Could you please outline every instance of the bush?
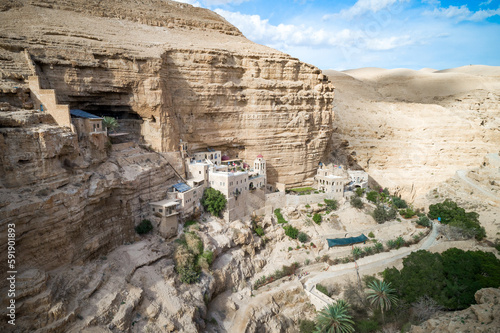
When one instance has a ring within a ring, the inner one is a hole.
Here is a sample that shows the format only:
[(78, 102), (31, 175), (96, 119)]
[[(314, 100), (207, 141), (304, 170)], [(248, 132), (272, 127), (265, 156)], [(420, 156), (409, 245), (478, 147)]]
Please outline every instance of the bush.
[(190, 220), (184, 223), (184, 228), (186, 229), (192, 225), (196, 224), (198, 222), (195, 220)]
[(152, 230), (153, 230), (153, 227), (150, 220), (144, 219), (143, 219), (140, 224), (135, 227), (135, 231), (140, 235), (148, 233)]
[(312, 219), (313, 219), (314, 222), (319, 225), (320, 224), (322, 220), (322, 216), (320, 214), (316, 213), (315, 213)]
[(363, 188), (356, 188), (355, 193), (357, 196), (358, 197), (362, 197), (365, 191)]
[(394, 219), (396, 216), (396, 212), (392, 207), (388, 209), (383, 205), (378, 205), (375, 209), (372, 214), (373, 218), (379, 223), (383, 223), (390, 220)]
[(293, 239), (297, 239), (299, 231), (298, 230), (298, 229), (290, 225), (286, 225), (288, 226), (284, 226), (285, 234), (288, 236)]
[(374, 254), (373, 253), (373, 248), (370, 246), (368, 246), (363, 249), (365, 254), (368, 255)]
[(301, 243), (305, 243), (308, 239), (307, 233), (306, 235), (304, 232), (300, 232), (298, 235), (298, 239)]
[(374, 244), (374, 248), (376, 252), (382, 252), (384, 249), (383, 244), (379, 242), (377, 242)]
[(277, 218), (279, 224), (289, 223), (284, 219), (284, 218), (282, 214), (281, 215), (281, 210), (278, 208), (274, 210), (274, 213)]
[(254, 228), (256, 229), (254, 230), (257, 235), (261, 237), (264, 235), (264, 230), (260, 227), (256, 227), (258, 228)]
[(223, 193), (210, 187), (204, 190), (201, 203), (204, 207), (211, 215), (215, 216), (219, 216), (220, 214), (225, 208), (227, 202), (226, 198)]
[(406, 242), (403, 237), (399, 236), (395, 241), (395, 245), (398, 250), (399, 248), (404, 246), (406, 243)]
[(377, 321), (373, 319), (369, 319), (367, 320), (361, 320), (356, 323), (356, 328), (355, 332), (366, 333), (370, 333), (379, 331), (379, 325)]
[(363, 254), (363, 253), (362, 249), (358, 247), (354, 247), (352, 250), (352, 254), (356, 260), (357, 259)]
[(368, 235), (369, 238), (374, 238), (375, 236), (373, 232), (370, 232)]
[(359, 197), (352, 197), (350, 201), (351, 204), (354, 208), (361, 209), (364, 207), (364, 203), (362, 201)]
[(316, 328), (315, 323), (314, 321), (305, 319), (306, 320), (300, 320), (299, 322), (300, 324), (299, 329), (300, 333), (312, 333), (314, 332)]
[(327, 210), (337, 210), (338, 208), (338, 204), (337, 200), (333, 199), (332, 200), (328, 199), (324, 199), (324, 201), (327, 207)]
[(202, 255), (198, 257), (198, 263), (201, 268), (205, 269), (209, 269), (214, 259), (214, 255), (212, 251), (208, 251), (208, 250), (204, 252), (203, 253)]
[(464, 234), (469, 234), (478, 240), (482, 240), (486, 235), (485, 229), (479, 224), (479, 215), (475, 212), (467, 212), (456, 203), (448, 199), (447, 199), (442, 203), (435, 204), (429, 206), (428, 218), (434, 219), (441, 218), (441, 223), (450, 225), (450, 226), (459, 228), (465, 231)]
[(322, 293), (329, 297), (328, 289), (324, 286), (320, 284), (316, 284), (316, 289)]
[(424, 215), (417, 220), (417, 224), (426, 227), (430, 227), (431, 225), (431, 223), (428, 217)]
[(387, 247), (390, 249), (392, 249), (396, 247), (396, 241), (394, 240), (388, 240), (386, 243)]
[(366, 196), (367, 200), (372, 201), (370, 202), (376, 203), (379, 195), (378, 192), (374, 191), (369, 191), (371, 192), (368, 192)]
[(189, 264), (185, 266), (178, 267), (177, 271), (179, 275), (181, 282), (188, 284), (190, 284), (194, 283), (198, 281), (200, 275), (199, 272), (199, 268), (198, 268), (192, 263)]
[(308, 203), (307, 205), (306, 203), (305, 208), (310, 208), (311, 207)]
[(403, 209), (408, 207), (406, 201), (397, 197), (392, 197), (392, 201), (395, 206), (400, 209)]
[(407, 208), (401, 212), (401, 215), (406, 218), (410, 218), (414, 216), (415, 214), (415, 213), (411, 208)]

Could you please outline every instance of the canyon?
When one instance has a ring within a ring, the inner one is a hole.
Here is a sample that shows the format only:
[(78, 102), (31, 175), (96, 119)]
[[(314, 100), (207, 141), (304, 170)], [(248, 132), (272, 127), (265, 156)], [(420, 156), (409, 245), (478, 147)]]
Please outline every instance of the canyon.
[[(167, 189), (180, 181), (185, 172), (178, 148), (182, 139), (193, 150), (217, 149), (232, 157), (251, 160), (260, 153), (266, 158), (268, 182), (286, 184), (287, 188), (311, 185), (319, 162), (342, 164), (369, 172), (372, 181), (422, 208), (449, 197), (478, 212), (492, 244), (500, 229), (499, 211), (500, 69), (494, 66), (469, 66), (442, 71), (363, 69), (340, 72), (324, 71), (281, 52), (249, 41), (238, 29), (211, 11), (171, 1), (17, 0), (0, 2), (0, 227), (3, 235), (8, 224), (15, 224), (18, 279), (18, 332), (258, 332), (298, 332), (297, 323), (303, 318), (313, 319), (316, 309), (303, 277), (257, 291), (251, 288), (256, 279), (296, 260), (302, 263), (333, 254), (337, 257), (349, 255), (350, 249), (330, 250), (324, 245), (324, 237), (373, 231), (382, 242), (401, 235), (410, 239), (418, 233), (414, 221), (392, 222), (380, 227), (368, 213), (373, 207), (360, 211), (341, 199), (339, 211), (328, 215), (321, 226), (309, 223), (310, 214), (326, 210), (318, 205), (283, 208), (285, 218), (308, 233), (315, 245), (307, 248), (285, 236), (283, 229), (269, 213), (260, 221), (267, 237), (256, 237), (250, 220), (225, 222), (204, 214), (197, 224), (183, 230), (197, 234), (216, 259), (209, 270), (204, 270), (200, 282), (190, 285), (181, 283), (175, 270), (174, 255), (176, 243), (157, 234), (138, 236), (133, 228), (149, 215), (149, 203), (164, 199)], [(29, 78), (36, 75), (42, 89), (53, 89), (58, 103), (104, 116), (116, 117), (126, 142), (110, 142), (104, 132), (82, 138), (68, 127), (60, 126), (30, 98)], [(489, 244), (472, 242), (439, 242), (432, 250), (455, 245), (465, 249), (494, 250)], [(412, 328), (412, 332), (453, 329), (447, 318)], [(301, 270), (319, 276), (332, 265), (316, 261)], [(494, 302), (479, 292), (477, 309)], [(395, 251), (380, 256), (397, 265), (391, 258), (402, 253)], [(346, 263), (346, 276), (354, 277), (354, 269)], [(7, 281), (0, 282), (1, 295), (6, 295)], [(378, 273), (383, 267), (366, 271), (367, 275)], [(2, 322), (0, 330), (13, 330)]]

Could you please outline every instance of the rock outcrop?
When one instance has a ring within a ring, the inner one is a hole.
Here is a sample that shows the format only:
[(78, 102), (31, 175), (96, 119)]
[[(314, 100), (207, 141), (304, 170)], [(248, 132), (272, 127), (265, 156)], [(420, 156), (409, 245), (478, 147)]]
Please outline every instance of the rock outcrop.
[(453, 333), (457, 332), (486, 333), (495, 333), (499, 332), (500, 324), (500, 289), (494, 288), (487, 288), (476, 291), (475, 298), (477, 304), (471, 305), (467, 310), (453, 312), (441, 315), (431, 319), (418, 326), (412, 326), (409, 333)]
[(26, 88), (24, 81), (31, 74), (25, 54), (33, 61), (43, 89), (55, 89), (60, 103), (98, 114), (118, 117), (123, 129), (158, 151), (178, 151), (179, 139), (187, 141), (192, 149), (212, 147), (242, 158), (253, 159), (259, 152), (268, 160), (268, 179), (292, 185), (301, 183), (312, 176), (318, 163), (324, 155), (331, 134), (333, 86), (318, 69), (280, 52), (248, 41), (237, 29), (213, 12), (170, 1), (150, 0), (141, 2), (68, 0), (56, 3), (48, 0), (25, 1), (19, 0), (7, 5), (0, 14), (0, 67), (2, 71), (0, 85), (5, 97), (21, 106), (18, 89)]

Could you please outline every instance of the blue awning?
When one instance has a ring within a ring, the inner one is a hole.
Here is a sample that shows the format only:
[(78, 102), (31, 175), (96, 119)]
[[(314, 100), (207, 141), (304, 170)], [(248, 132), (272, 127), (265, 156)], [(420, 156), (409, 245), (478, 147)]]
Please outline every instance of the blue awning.
[(185, 192), (191, 189), (191, 187), (190, 187), (184, 183), (180, 182), (182, 183), (178, 183), (172, 186), (177, 190), (177, 191), (183, 193), (181, 192)]
[(363, 234), (359, 235), (361, 236), (345, 238), (327, 239), (328, 245), (329, 247), (338, 246), (342, 246), (354, 244), (364, 242), (369, 239)]
[(84, 111), (79, 109), (71, 109), (70, 112), (71, 116), (80, 117), (78, 118), (96, 119), (102, 119), (102, 117), (97, 116)]

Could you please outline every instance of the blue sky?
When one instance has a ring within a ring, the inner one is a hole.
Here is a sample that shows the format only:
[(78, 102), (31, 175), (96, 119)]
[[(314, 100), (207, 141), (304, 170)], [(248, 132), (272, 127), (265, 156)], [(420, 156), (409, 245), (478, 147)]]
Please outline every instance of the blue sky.
[(177, 0), (213, 10), (240, 29), (245, 36), (254, 42), (275, 48), (323, 69), (332, 69), (341, 70), (365, 67), (400, 68), (420, 69), (427, 67), (437, 69), (443, 69), (473, 64), (500, 66), (500, 0), (458, 1), (418, 0), (343, 0), (337, 1), (313, 0)]

